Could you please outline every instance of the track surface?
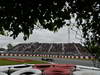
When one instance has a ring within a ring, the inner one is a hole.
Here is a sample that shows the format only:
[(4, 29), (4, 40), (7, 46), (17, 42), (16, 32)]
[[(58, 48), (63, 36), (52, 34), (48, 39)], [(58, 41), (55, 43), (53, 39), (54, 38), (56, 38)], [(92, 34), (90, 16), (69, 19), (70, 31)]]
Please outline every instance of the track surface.
[[(63, 64), (73, 64), (87, 66), (94, 66), (93, 61), (89, 60), (85, 60), (75, 59), (70, 59), (56, 58), (51, 58), (54, 59), (54, 63)], [(34, 57), (26, 56), (28, 57), (20, 56), (0, 56), (0, 58), (17, 58), (28, 59), (37, 60), (41, 60), (41, 57)]]

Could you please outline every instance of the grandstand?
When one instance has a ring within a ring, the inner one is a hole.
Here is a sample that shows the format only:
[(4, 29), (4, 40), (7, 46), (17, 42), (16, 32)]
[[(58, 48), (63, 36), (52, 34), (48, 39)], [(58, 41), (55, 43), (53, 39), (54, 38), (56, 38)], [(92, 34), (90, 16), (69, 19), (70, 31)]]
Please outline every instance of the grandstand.
[(25, 43), (19, 44), (15, 46), (10, 50), (9, 49), (8, 53), (14, 53), (29, 54), (45, 54), (60, 55), (91, 55), (89, 53), (81, 44), (77, 43), (41, 43), (35, 42), (37, 43)]

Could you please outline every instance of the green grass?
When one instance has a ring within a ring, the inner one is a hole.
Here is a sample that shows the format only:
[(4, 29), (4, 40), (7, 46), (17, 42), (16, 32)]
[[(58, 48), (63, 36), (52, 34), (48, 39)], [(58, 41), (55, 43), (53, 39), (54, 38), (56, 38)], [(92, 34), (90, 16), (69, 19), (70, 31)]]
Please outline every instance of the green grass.
[(0, 59), (0, 66), (5, 65), (10, 65), (23, 64), (47, 64), (47, 62), (43, 61), (34, 61), (36, 60), (29, 62), (17, 62), (13, 61), (5, 60)]

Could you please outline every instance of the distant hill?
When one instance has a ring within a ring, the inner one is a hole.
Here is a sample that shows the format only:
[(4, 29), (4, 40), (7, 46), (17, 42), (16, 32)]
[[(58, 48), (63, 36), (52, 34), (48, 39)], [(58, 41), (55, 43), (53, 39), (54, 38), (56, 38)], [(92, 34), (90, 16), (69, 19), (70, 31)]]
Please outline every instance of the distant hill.
[(56, 54), (71, 55), (89, 55), (89, 53), (81, 44), (77, 43), (41, 43), (35, 42), (37, 43), (22, 43), (17, 45), (12, 48), (13, 49), (8, 52), (12, 53), (10, 52), (17, 53), (21, 53), (36, 54)]

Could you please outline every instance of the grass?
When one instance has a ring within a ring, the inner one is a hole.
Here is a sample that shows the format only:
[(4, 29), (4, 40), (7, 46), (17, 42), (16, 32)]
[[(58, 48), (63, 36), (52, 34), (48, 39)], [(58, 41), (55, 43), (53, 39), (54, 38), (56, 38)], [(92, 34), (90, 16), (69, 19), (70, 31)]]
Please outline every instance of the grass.
[(6, 60), (0, 59), (0, 66), (5, 65), (10, 65), (23, 64), (47, 64), (47, 62), (43, 61), (37, 61), (33, 60), (35, 61), (25, 62), (19, 62)]

